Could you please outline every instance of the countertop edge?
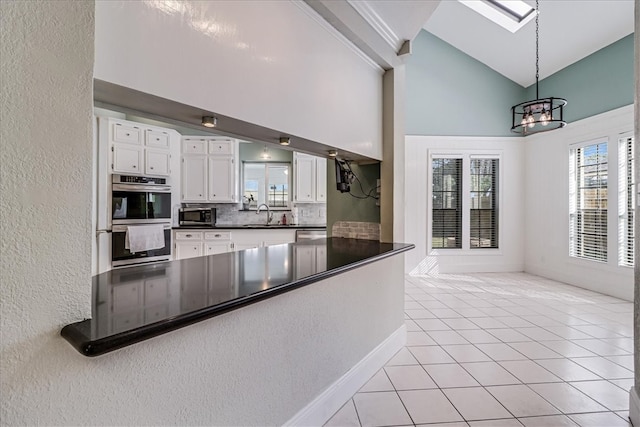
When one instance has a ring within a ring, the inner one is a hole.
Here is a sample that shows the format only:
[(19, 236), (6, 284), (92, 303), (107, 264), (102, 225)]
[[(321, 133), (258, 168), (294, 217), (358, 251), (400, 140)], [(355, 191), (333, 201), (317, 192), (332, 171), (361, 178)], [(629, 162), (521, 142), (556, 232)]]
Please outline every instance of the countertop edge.
[(92, 341), (83, 330), (88, 330), (92, 319), (87, 319), (64, 326), (60, 333), (80, 354), (89, 357), (99, 356), (119, 349), (193, 324), (272, 297), (337, 275), (410, 250), (416, 248), (412, 243), (405, 246), (350, 264), (319, 273), (254, 294), (239, 298), (217, 305), (201, 309), (158, 322), (138, 327), (131, 330)]

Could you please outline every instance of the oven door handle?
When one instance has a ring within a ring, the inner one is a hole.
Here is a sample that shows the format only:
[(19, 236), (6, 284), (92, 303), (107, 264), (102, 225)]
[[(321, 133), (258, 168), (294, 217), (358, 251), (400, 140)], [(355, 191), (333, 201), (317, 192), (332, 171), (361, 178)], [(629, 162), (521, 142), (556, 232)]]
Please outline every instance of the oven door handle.
[[(127, 227), (132, 226), (156, 225), (158, 224), (139, 223), (135, 223), (137, 224), (123, 225), (115, 225), (113, 226), (111, 231), (103, 231), (106, 232), (111, 232), (116, 233), (121, 232), (125, 232), (127, 231)], [(171, 229), (171, 225), (169, 224), (160, 224), (163, 225), (163, 230), (169, 230)]]
[(130, 184), (113, 184), (113, 191), (121, 191), (125, 192), (129, 191), (138, 192), (164, 193), (171, 193), (171, 186), (153, 186)]

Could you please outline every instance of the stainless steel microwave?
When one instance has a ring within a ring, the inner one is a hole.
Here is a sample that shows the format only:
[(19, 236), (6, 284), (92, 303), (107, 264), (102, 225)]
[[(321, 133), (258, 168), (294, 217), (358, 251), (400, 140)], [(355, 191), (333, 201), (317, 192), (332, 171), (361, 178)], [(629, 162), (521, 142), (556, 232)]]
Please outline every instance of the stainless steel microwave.
[(213, 227), (216, 223), (216, 208), (192, 207), (180, 208), (179, 213), (179, 226), (194, 226)]

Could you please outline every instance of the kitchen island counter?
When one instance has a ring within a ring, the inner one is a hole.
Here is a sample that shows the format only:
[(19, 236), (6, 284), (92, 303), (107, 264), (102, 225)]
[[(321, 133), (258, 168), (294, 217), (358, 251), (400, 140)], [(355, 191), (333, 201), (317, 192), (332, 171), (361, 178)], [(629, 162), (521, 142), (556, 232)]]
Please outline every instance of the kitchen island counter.
[(412, 249), (415, 245), (398, 243), (382, 243), (375, 241), (338, 238), (327, 238), (220, 254), (112, 270), (93, 277), (92, 318), (65, 326), (60, 334), (84, 356), (97, 356), (240, 308), (298, 288), (316, 283), (320, 286), (326, 279)]

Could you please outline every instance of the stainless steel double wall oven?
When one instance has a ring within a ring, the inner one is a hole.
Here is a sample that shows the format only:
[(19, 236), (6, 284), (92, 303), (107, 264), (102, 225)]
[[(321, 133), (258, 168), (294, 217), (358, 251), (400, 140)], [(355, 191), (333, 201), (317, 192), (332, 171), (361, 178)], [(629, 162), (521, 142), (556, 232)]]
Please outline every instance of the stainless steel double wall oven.
[[(112, 267), (122, 266), (169, 260), (171, 256), (171, 216), (172, 212), (171, 195), (171, 187), (167, 182), (167, 178), (120, 175), (112, 175), (111, 214), (112, 231), (111, 250), (111, 259)], [(162, 248), (133, 253), (125, 248), (125, 239), (128, 226), (144, 225), (161, 224), (164, 229), (165, 246)]]

